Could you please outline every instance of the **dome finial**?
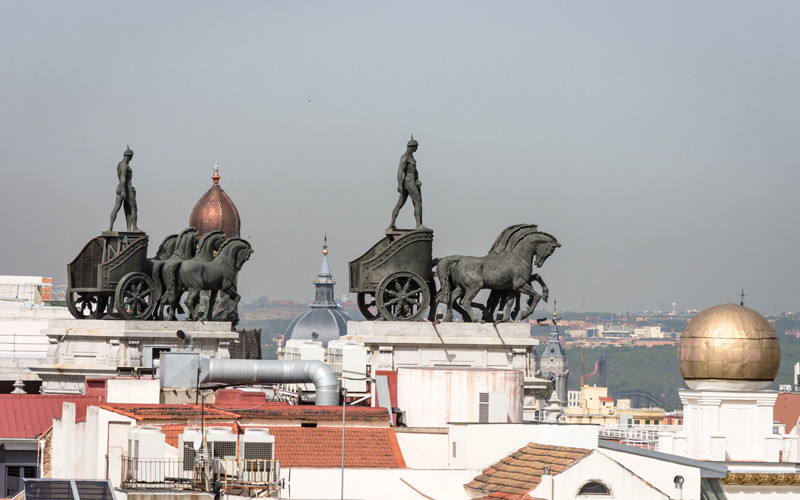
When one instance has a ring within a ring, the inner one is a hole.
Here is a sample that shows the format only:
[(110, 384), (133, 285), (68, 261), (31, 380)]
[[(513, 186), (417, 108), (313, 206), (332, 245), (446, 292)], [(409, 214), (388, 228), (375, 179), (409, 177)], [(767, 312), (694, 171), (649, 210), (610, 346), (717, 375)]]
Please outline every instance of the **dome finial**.
[(324, 237), (323, 252), (322, 250), (323, 255), (327, 256), (328, 252), (327, 241), (327, 233), (325, 233)]
[(218, 169), (218, 165), (215, 165), (214, 170), (214, 174), (213, 172), (212, 179), (214, 184), (219, 184), (219, 181), (221, 177), (219, 174)]

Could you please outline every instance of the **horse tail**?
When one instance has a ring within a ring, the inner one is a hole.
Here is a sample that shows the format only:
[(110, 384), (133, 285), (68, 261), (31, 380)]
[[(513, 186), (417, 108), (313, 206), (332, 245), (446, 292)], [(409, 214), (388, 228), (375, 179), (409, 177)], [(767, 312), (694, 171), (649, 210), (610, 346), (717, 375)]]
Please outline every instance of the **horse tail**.
[(439, 280), (440, 286), (439, 296), (437, 302), (446, 304), (450, 308), (451, 292), (451, 281), (452, 267), (459, 262), (459, 257), (453, 256), (438, 259), (436, 266), (436, 275)]
[(163, 282), (161, 278), (161, 272), (165, 261), (154, 261), (151, 276), (153, 280), (157, 286), (157, 289), (162, 289), (162, 294), (164, 293), (163, 286)]
[(167, 303), (171, 303), (175, 299), (177, 284), (177, 271), (181, 261), (169, 261), (165, 263), (164, 270), (164, 279), (166, 283), (166, 290), (164, 295), (168, 299)]

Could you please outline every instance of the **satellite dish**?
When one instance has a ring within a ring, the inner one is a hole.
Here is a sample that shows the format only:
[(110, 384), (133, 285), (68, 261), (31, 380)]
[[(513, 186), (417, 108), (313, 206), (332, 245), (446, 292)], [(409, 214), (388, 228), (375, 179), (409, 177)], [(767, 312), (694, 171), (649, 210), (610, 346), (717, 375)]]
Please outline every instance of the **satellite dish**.
[(196, 434), (196, 435), (193, 441), (193, 448), (195, 451), (199, 451), (201, 447), (202, 442), (200, 434)]

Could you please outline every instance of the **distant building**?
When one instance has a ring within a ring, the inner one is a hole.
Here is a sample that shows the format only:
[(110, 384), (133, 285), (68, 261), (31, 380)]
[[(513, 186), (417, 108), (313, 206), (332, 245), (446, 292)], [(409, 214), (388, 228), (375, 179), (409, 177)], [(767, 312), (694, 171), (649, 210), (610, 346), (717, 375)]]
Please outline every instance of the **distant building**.
[(561, 343), (555, 325), (550, 333), (550, 337), (541, 354), (540, 359), (540, 369), (537, 375), (542, 378), (551, 380), (555, 397), (550, 400), (564, 406), (567, 402), (567, 385), (569, 372), (566, 353)]
[(314, 281), (315, 289), (315, 299), (309, 308), (291, 323), (284, 334), (282, 348), (290, 340), (309, 340), (321, 342), (323, 349), (327, 347), (329, 342), (340, 338), (347, 334), (347, 322), (352, 319), (342, 310), (335, 301), (334, 286), (336, 282), (332, 277), (327, 258), (328, 250), (326, 242), (323, 246), (323, 256), (322, 265), (317, 277)]

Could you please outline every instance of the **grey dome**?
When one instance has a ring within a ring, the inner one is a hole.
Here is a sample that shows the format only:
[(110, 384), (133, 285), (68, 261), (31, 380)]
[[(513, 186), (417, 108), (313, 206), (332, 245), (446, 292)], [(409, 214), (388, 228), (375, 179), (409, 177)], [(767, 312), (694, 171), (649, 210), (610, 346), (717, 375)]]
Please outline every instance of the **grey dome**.
[(347, 322), (352, 319), (343, 312), (334, 299), (334, 286), (335, 282), (332, 278), (327, 259), (327, 243), (323, 247), (323, 260), (321, 268), (316, 280), (314, 280), (315, 288), (315, 300), (308, 310), (303, 313), (290, 324), (283, 337), (283, 347), (289, 339), (312, 340), (321, 342), (323, 347), (327, 348), (329, 340), (335, 340), (347, 334)]
[(343, 312), (337, 308), (313, 308), (304, 312), (289, 325), (284, 336), (284, 346), (289, 339), (298, 339), (319, 341), (326, 348), (330, 340), (335, 340), (347, 334), (347, 322), (351, 319)]

